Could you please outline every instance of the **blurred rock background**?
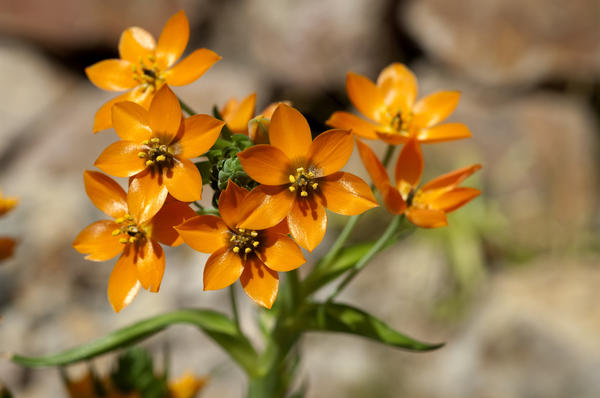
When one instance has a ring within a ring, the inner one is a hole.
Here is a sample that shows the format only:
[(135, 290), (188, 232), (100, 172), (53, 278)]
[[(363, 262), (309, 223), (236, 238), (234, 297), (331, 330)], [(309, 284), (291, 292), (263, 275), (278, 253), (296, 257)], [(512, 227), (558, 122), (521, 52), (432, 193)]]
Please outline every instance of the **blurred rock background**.
[[(227, 307), (226, 292), (202, 292), (201, 274), (206, 257), (186, 248), (167, 251), (168, 265), (160, 294), (141, 293), (131, 306), (116, 316), (104, 296), (112, 263), (88, 263), (69, 246), (79, 230), (100, 216), (83, 191), (82, 173), (116, 136), (112, 131), (91, 135), (94, 112), (114, 94), (99, 91), (86, 80), (83, 67), (115, 55), (119, 36), (127, 26), (138, 25), (157, 35), (170, 15), (184, 8), (193, 26), (189, 48), (209, 47), (224, 58), (195, 84), (175, 91), (198, 111), (208, 113), (213, 105), (257, 91), (260, 108), (273, 100), (291, 100), (320, 132), (331, 112), (350, 106), (344, 89), (345, 73), (350, 70), (374, 78), (385, 65), (397, 61), (407, 63), (418, 76), (421, 96), (442, 89), (462, 90), (463, 96), (452, 120), (465, 122), (473, 131), (474, 139), (425, 147), (426, 178), (478, 160), (486, 166), (470, 183), (483, 189), (484, 195), (450, 217), (450, 228), (420, 232), (382, 255), (344, 292), (342, 299), (369, 310), (404, 332), (424, 340), (449, 342), (444, 349), (423, 355), (392, 350), (357, 338), (335, 335), (310, 335), (304, 342), (303, 379), (309, 382), (309, 397), (559, 398), (600, 396), (600, 294), (598, 193), (600, 90), (600, 1), (516, 0), (354, 0), (154, 1), (1, 0), (0, 9), (0, 186), (7, 195), (21, 197), (19, 208), (0, 220), (0, 235), (15, 235), (20, 241), (15, 257), (0, 267), (0, 351), (33, 354), (50, 353), (89, 340), (138, 319), (182, 306)], [(187, 369), (203, 374), (217, 369), (204, 397), (240, 397), (245, 389), (243, 375), (229, 363), (223, 353), (192, 328), (176, 327), (147, 342), (156, 352), (169, 345), (175, 374)], [(56, 369), (27, 371), (4, 361), (0, 363), (0, 378), (21, 398), (65, 396)], [(364, 235), (386, 223), (384, 211), (373, 211), (363, 222)], [(254, 305), (243, 298), (244, 326), (251, 332)], [(327, 240), (333, 239), (342, 220), (332, 216)], [(347, 167), (365, 176), (356, 158)], [(109, 356), (95, 362), (100, 370), (109, 366)]]

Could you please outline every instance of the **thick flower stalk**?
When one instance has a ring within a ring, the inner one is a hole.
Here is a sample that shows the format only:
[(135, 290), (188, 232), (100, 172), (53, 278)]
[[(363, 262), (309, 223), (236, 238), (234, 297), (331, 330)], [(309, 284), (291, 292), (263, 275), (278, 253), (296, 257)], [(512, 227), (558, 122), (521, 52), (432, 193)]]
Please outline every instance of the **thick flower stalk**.
[(118, 312), (133, 301), (141, 286), (152, 292), (158, 292), (163, 277), (165, 266), (165, 256), (160, 243), (170, 246), (176, 246), (183, 243), (174, 226), (195, 215), (188, 205), (169, 197), (162, 208), (154, 214), (147, 213), (145, 203), (146, 199), (137, 179), (132, 180), (127, 194), (114, 180), (99, 172), (84, 171), (84, 181), (86, 192), (94, 205), (113, 219), (97, 221), (85, 228), (77, 237), (73, 243), (73, 247), (92, 261), (105, 261), (120, 255), (110, 276), (108, 284), (108, 298), (114, 310)]
[(413, 138), (405, 144), (398, 158), (395, 169), (395, 184), (392, 184), (386, 170), (370, 147), (361, 141), (357, 140), (358, 149), (362, 160), (367, 170), (381, 194), (386, 208), (393, 214), (404, 214), (415, 225), (425, 228), (434, 228), (448, 225), (446, 214), (460, 208), (481, 193), (478, 189), (467, 187), (459, 187), (459, 183), (482, 167), (478, 163), (440, 176), (419, 187), (424, 165), (423, 156), (417, 140)]
[(321, 134), (313, 141), (309, 125), (301, 113), (285, 104), (280, 104), (274, 112), (269, 129), (270, 145), (255, 145), (238, 154), (242, 166), (247, 174), (261, 185), (252, 190), (245, 201), (242, 218), (239, 227), (263, 229), (271, 227), (286, 219), (291, 235), (300, 246), (311, 251), (321, 242), (325, 234), (327, 223), (326, 208), (343, 215), (356, 215), (378, 205), (369, 187), (364, 181), (352, 174), (339, 171), (347, 162), (353, 151), (353, 137), (349, 132), (342, 130), (330, 130)]
[(132, 101), (139, 104), (147, 109), (156, 92), (166, 83), (173, 86), (181, 86), (191, 83), (199, 78), (215, 63), (222, 58), (209, 49), (197, 49), (178, 63), (187, 45), (189, 38), (189, 22), (184, 12), (180, 11), (169, 19), (162, 31), (157, 43), (152, 35), (142, 28), (136, 27), (129, 28), (122, 33), (119, 44), (119, 51), (120, 59), (110, 59), (99, 62), (87, 68), (86, 73), (91, 82), (100, 88), (111, 91), (129, 91), (105, 103), (97, 112), (95, 117), (93, 131), (97, 132), (112, 127), (111, 109), (114, 104), (124, 101)]
[(185, 202), (193, 202), (201, 199), (203, 182), (200, 172), (191, 160), (207, 152), (217, 139), (224, 123), (208, 115), (195, 115), (183, 120), (179, 100), (166, 84), (158, 92), (152, 101), (148, 111), (136, 103), (130, 102), (122, 102), (114, 105), (112, 115), (114, 127), (121, 140), (108, 146), (96, 160), (95, 165), (108, 174), (118, 177), (132, 177), (143, 193), (143, 214), (155, 214), (162, 206), (169, 192), (177, 200)]
[[(0, 237), (0, 261), (4, 260), (11, 257), (13, 255), (16, 242), (13, 238), (7, 237)], [(13, 209), (18, 203), (18, 199), (11, 197), (4, 197), (0, 189), (0, 216), (4, 215)]]
[(239, 279), (247, 295), (257, 303), (270, 309), (277, 296), (279, 281), (278, 272), (292, 271), (306, 262), (298, 245), (287, 236), (287, 227), (284, 222), (267, 228), (261, 227), (240, 228), (241, 214), (240, 210), (248, 195), (248, 191), (230, 181), (227, 187), (221, 194), (219, 200), (219, 210), (221, 217), (204, 215), (192, 218), (176, 228), (185, 242), (194, 249), (204, 253), (212, 253), (206, 263), (204, 271), (204, 290), (217, 290), (230, 286)]
[(359, 136), (369, 139), (381, 139), (390, 144), (395, 145), (403, 143), (412, 137), (423, 143), (439, 142), (471, 137), (471, 133), (463, 123), (452, 123), (438, 124), (451, 114), (458, 104), (460, 93), (456, 91), (442, 91), (431, 94), (417, 101), (417, 81), (413, 73), (401, 63), (394, 63), (383, 69), (375, 83), (363, 76), (351, 72), (347, 74), (346, 87), (349, 98), (357, 110), (371, 121), (365, 120), (348, 112), (340, 111), (334, 113), (326, 123), (332, 127), (350, 130)]

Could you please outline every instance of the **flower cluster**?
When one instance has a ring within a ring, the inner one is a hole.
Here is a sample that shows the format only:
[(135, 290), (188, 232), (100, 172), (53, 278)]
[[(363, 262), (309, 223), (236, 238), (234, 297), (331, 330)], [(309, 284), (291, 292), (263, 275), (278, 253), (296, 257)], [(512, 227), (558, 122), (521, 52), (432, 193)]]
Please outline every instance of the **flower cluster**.
[[(4, 260), (12, 256), (15, 248), (16, 242), (14, 239), (7, 237), (0, 237), (0, 261)], [(10, 197), (4, 198), (1, 189), (0, 192), (0, 216), (2, 216), (13, 209), (18, 203), (18, 199)]]
[[(357, 215), (379, 205), (368, 184), (357, 176), (341, 171), (350, 158), (356, 140), (360, 155), (387, 209), (394, 214), (403, 214), (416, 225), (423, 227), (446, 226), (446, 213), (458, 208), (479, 194), (479, 190), (457, 186), (481, 166), (474, 165), (440, 177), (418, 188), (424, 164), (419, 144), (469, 137), (469, 130), (461, 123), (438, 124), (457, 106), (459, 94), (455, 92), (437, 92), (416, 102), (417, 84), (413, 74), (404, 65), (394, 64), (384, 69), (375, 84), (364, 77), (350, 73), (347, 80), (348, 93), (356, 108), (373, 121), (367, 121), (346, 112), (335, 112), (327, 123), (335, 128), (319, 134), (315, 140), (305, 117), (287, 102), (273, 103), (256, 116), (256, 95), (252, 94), (240, 102), (232, 99), (212, 116), (194, 113), (178, 99), (169, 86), (184, 85), (198, 78), (221, 57), (209, 50), (197, 50), (176, 65), (188, 41), (189, 27), (184, 12), (179, 12), (168, 21), (157, 43), (141, 28), (130, 28), (123, 33), (119, 46), (121, 58), (99, 62), (86, 70), (90, 80), (99, 87), (110, 90), (132, 90), (105, 104), (96, 115), (93, 132), (112, 127), (120, 139), (107, 147), (94, 164), (106, 174), (129, 179), (127, 192), (107, 175), (94, 171), (84, 172), (85, 189), (93, 203), (112, 219), (98, 221), (84, 229), (72, 244), (91, 261), (104, 261), (120, 255), (109, 279), (108, 298), (116, 312), (130, 304), (141, 287), (152, 292), (159, 290), (165, 268), (165, 259), (161, 245), (176, 246), (184, 242), (197, 251), (211, 254), (204, 266), (204, 290), (224, 289), (239, 280), (248, 296), (263, 307), (271, 308), (278, 294), (279, 273), (294, 270), (306, 262), (301, 248), (312, 252), (323, 240), (327, 227), (327, 209), (342, 215)], [(384, 166), (368, 145), (354, 136), (370, 139), (379, 138), (392, 145), (404, 144), (396, 165), (395, 184), (391, 183)], [(214, 189), (213, 202), (215, 209), (205, 209), (199, 205), (205, 183)], [(182, 107), (190, 116), (184, 118)]]

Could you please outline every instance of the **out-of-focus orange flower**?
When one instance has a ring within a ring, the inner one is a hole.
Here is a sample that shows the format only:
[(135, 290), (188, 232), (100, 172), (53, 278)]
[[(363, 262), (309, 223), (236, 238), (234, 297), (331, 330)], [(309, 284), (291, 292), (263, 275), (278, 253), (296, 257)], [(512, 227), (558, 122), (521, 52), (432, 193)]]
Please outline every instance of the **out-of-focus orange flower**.
[(209, 150), (218, 137), (224, 123), (208, 115), (195, 115), (183, 120), (179, 102), (168, 86), (162, 86), (152, 101), (149, 111), (134, 102), (122, 102), (113, 106), (113, 125), (121, 140), (108, 146), (96, 160), (95, 165), (106, 173), (118, 177), (133, 177), (143, 194), (142, 214), (155, 214), (161, 207), (169, 193), (178, 200), (188, 202), (200, 200), (202, 195), (202, 177), (196, 166), (188, 159), (197, 157)]
[(227, 287), (239, 279), (247, 295), (257, 303), (267, 308), (271, 307), (277, 295), (279, 278), (277, 272), (286, 272), (297, 268), (306, 262), (298, 245), (286, 235), (288, 231), (284, 223), (266, 228), (245, 229), (237, 227), (241, 219), (240, 207), (247, 200), (248, 191), (239, 187), (230, 180), (227, 187), (221, 194), (219, 200), (219, 210), (221, 217), (206, 215), (195, 217), (176, 227), (184, 241), (195, 250), (212, 254), (207, 261), (204, 271), (204, 290), (217, 290)]
[[(6, 237), (0, 237), (0, 261), (8, 258), (12, 256), (16, 245), (16, 241), (14, 239)], [(4, 197), (0, 189), (0, 216), (2, 216), (13, 209), (18, 203), (18, 199), (10, 197)]]
[(92, 261), (105, 261), (121, 254), (110, 276), (108, 284), (108, 298), (114, 310), (118, 312), (131, 303), (141, 286), (153, 292), (158, 292), (165, 267), (165, 257), (159, 242), (171, 246), (177, 246), (183, 242), (173, 227), (196, 214), (189, 206), (172, 198), (168, 197), (163, 207), (155, 215), (145, 211), (145, 197), (140, 188), (138, 179), (130, 183), (128, 195), (114, 180), (101, 173), (92, 171), (84, 171), (85, 190), (96, 207), (114, 219), (97, 221), (84, 229), (73, 242), (73, 247)]
[(264, 144), (268, 143), (268, 131), (273, 113), (279, 104), (283, 103), (290, 104), (286, 102), (275, 102), (270, 104), (261, 112), (254, 117), (256, 98), (256, 94), (253, 93), (240, 102), (235, 98), (231, 98), (220, 111), (220, 113), (227, 126), (233, 133), (246, 135), (256, 144)]
[(381, 139), (390, 144), (397, 145), (405, 142), (411, 137), (415, 137), (419, 142), (426, 143), (446, 141), (470, 137), (471, 135), (466, 125), (459, 123), (438, 124), (449, 116), (458, 104), (460, 93), (456, 91), (440, 91), (424, 97), (415, 103), (417, 96), (417, 81), (412, 72), (402, 64), (394, 63), (382, 70), (376, 84), (364, 76), (352, 73), (347, 73), (346, 88), (351, 101), (358, 111), (373, 122), (367, 121), (348, 112), (335, 112), (326, 123), (331, 127), (351, 130), (357, 135), (369, 139)]
[(255, 145), (238, 154), (242, 167), (251, 178), (262, 184), (251, 191), (245, 201), (244, 217), (240, 224), (241, 228), (263, 229), (277, 224), (287, 217), (287, 221), (291, 234), (299, 245), (311, 251), (320, 243), (326, 231), (327, 219), (325, 208), (344, 215), (356, 215), (378, 205), (368, 185), (362, 180), (352, 174), (339, 171), (347, 162), (353, 151), (353, 137), (349, 132), (342, 130), (330, 130), (321, 134), (313, 141), (308, 123), (301, 113), (285, 104), (280, 104), (274, 112), (269, 129), (270, 145)]
[(91, 82), (100, 88), (111, 91), (129, 91), (111, 100), (102, 106), (96, 114), (94, 124), (93, 131), (96, 132), (112, 127), (111, 109), (114, 104), (123, 101), (133, 101), (147, 109), (156, 91), (165, 83), (175, 86), (180, 86), (188, 84), (199, 78), (215, 63), (222, 58), (209, 49), (198, 49), (175, 65), (182, 55), (187, 45), (189, 37), (189, 23), (184, 11), (180, 11), (169, 19), (164, 27), (157, 44), (153, 36), (144, 29), (137, 27), (130, 27), (122, 33), (119, 44), (120, 59), (110, 59), (99, 62), (87, 68), (86, 73)]
[(196, 377), (192, 372), (185, 372), (182, 376), (175, 380), (169, 382), (169, 398), (192, 398), (196, 397), (199, 391), (206, 385), (207, 379), (206, 377)]
[(387, 171), (369, 146), (357, 139), (358, 148), (362, 160), (377, 188), (382, 195), (385, 206), (392, 214), (400, 214), (405, 213), (407, 218), (415, 225), (425, 228), (432, 228), (446, 226), (447, 222), (446, 214), (460, 208), (481, 193), (478, 189), (457, 186), (466, 178), (481, 168), (481, 164), (476, 164), (442, 175), (428, 182), (419, 189), (418, 187), (423, 171), (423, 156), (417, 140), (413, 138), (406, 143), (399, 156), (395, 169), (395, 185), (391, 184)]
[(5, 214), (14, 208), (18, 203), (18, 199), (13, 197), (4, 197), (1, 190), (0, 191), (0, 216), (1, 216)]

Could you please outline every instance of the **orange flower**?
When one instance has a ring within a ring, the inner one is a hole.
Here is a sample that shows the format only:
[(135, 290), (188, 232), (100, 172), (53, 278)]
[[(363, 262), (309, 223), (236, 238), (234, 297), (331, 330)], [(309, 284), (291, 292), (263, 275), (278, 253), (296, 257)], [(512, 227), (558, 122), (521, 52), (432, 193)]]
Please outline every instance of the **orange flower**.
[[(8, 258), (12, 256), (16, 245), (16, 241), (14, 239), (6, 237), (0, 237), (0, 261)], [(3, 197), (2, 191), (0, 189), (0, 217), (12, 210), (18, 203), (18, 199), (10, 197), (7, 198)]]
[(270, 121), (274, 111), (280, 103), (285, 103), (289, 105), (287, 102), (275, 102), (270, 104), (259, 114), (254, 117), (256, 98), (256, 94), (252, 93), (241, 102), (235, 98), (231, 98), (220, 111), (220, 113), (228, 128), (235, 134), (242, 134), (246, 135), (256, 144), (264, 144), (268, 143), (268, 132)]
[(395, 186), (391, 185), (389, 177), (385, 169), (370, 147), (357, 139), (357, 144), (362, 161), (378, 189), (382, 195), (385, 206), (392, 214), (400, 214), (405, 213), (407, 218), (415, 225), (425, 228), (432, 228), (446, 226), (447, 222), (446, 214), (461, 207), (480, 194), (479, 189), (457, 186), (466, 178), (481, 168), (481, 165), (477, 164), (456, 170), (438, 177), (430, 181), (418, 189), (423, 170), (423, 156), (419, 145), (416, 139), (412, 138), (406, 143), (399, 156), (395, 170)]
[(1, 190), (0, 191), (0, 216), (2, 216), (12, 210), (18, 203), (18, 199), (13, 197), (4, 197)]
[(113, 122), (115, 130), (122, 140), (109, 145), (95, 162), (96, 166), (108, 174), (118, 177), (134, 177), (144, 195), (143, 214), (155, 214), (164, 202), (168, 192), (178, 200), (185, 202), (200, 200), (202, 195), (202, 177), (196, 166), (188, 159), (200, 156), (212, 146), (218, 137), (224, 123), (208, 115), (195, 115), (183, 120), (180, 105), (177, 98), (168, 86), (162, 86), (152, 101), (149, 111), (132, 102), (122, 102), (113, 107)]
[(236, 227), (240, 221), (240, 207), (248, 196), (248, 191), (229, 181), (227, 187), (221, 194), (219, 200), (219, 210), (221, 217), (206, 215), (195, 217), (176, 227), (184, 241), (195, 250), (212, 254), (207, 261), (204, 271), (204, 290), (217, 290), (227, 287), (239, 279), (247, 295), (257, 303), (267, 308), (271, 307), (277, 295), (279, 278), (277, 273), (294, 270), (306, 262), (298, 245), (286, 235), (288, 231), (284, 224), (268, 228), (245, 229)]
[(192, 372), (186, 372), (181, 376), (177, 379), (169, 382), (169, 398), (192, 398), (196, 397), (198, 393), (205, 385), (207, 381), (207, 377), (196, 377)]
[(346, 86), (349, 97), (356, 109), (374, 123), (365, 120), (348, 112), (335, 112), (326, 123), (335, 128), (348, 129), (360, 136), (369, 139), (381, 139), (390, 144), (397, 145), (405, 142), (411, 137), (415, 137), (419, 142), (426, 143), (446, 141), (471, 137), (470, 131), (463, 123), (455, 123), (437, 124), (449, 116), (458, 104), (460, 93), (456, 91), (441, 91), (427, 96), (415, 103), (417, 95), (417, 81), (412, 72), (402, 64), (394, 63), (382, 70), (375, 84), (366, 77), (352, 73), (347, 74)]
[(73, 247), (79, 252), (87, 255), (86, 259), (93, 261), (105, 261), (121, 254), (110, 276), (108, 284), (108, 298), (115, 311), (118, 312), (133, 301), (141, 285), (152, 292), (158, 292), (165, 267), (165, 257), (159, 242), (171, 246), (177, 246), (183, 242), (173, 227), (196, 214), (189, 206), (170, 197), (166, 201), (162, 209), (155, 214), (150, 214), (144, 210), (145, 199), (136, 179), (131, 182), (128, 195), (114, 180), (101, 173), (92, 171), (84, 171), (85, 190), (96, 207), (114, 219), (97, 221), (84, 229), (73, 242)]
[(313, 141), (308, 123), (301, 113), (285, 104), (280, 104), (273, 114), (269, 131), (271, 145), (255, 145), (238, 154), (242, 167), (250, 177), (261, 184), (253, 190), (246, 199), (240, 228), (264, 229), (277, 224), (287, 217), (287, 221), (291, 234), (299, 245), (311, 251), (320, 243), (326, 231), (327, 219), (325, 208), (344, 215), (355, 215), (377, 206), (376, 200), (367, 184), (359, 178), (351, 174), (339, 171), (347, 162), (353, 151), (353, 138), (349, 132), (341, 130), (330, 130), (321, 134)]
[(119, 44), (120, 59), (110, 59), (99, 62), (87, 68), (86, 73), (91, 82), (100, 88), (111, 91), (129, 91), (111, 100), (102, 106), (96, 114), (94, 124), (93, 131), (96, 132), (112, 127), (111, 109), (114, 104), (123, 101), (133, 101), (147, 109), (156, 91), (165, 83), (174, 86), (180, 86), (188, 84), (199, 78), (215, 63), (222, 58), (212, 51), (204, 48), (196, 50), (176, 65), (187, 45), (189, 37), (189, 23), (184, 11), (179, 11), (168, 20), (156, 44), (154, 37), (144, 29), (137, 27), (130, 27), (122, 33)]

